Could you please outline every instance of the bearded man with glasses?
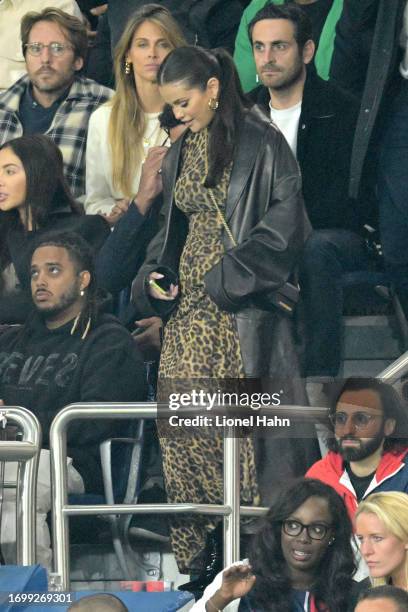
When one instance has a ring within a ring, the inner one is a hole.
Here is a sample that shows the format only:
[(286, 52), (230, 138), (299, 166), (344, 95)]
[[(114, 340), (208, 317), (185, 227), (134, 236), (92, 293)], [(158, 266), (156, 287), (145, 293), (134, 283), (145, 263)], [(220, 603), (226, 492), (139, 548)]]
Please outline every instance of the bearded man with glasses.
[(370, 493), (384, 491), (399, 491), (408, 493), (408, 408), (393, 388), (379, 379), (359, 378), (349, 378), (343, 385), (331, 405), (328, 416), (330, 424), (331, 435), (327, 441), (329, 453), (309, 469), (305, 476), (318, 479), (333, 487), (343, 498), (351, 517), (355, 514), (358, 503)]
[(75, 198), (79, 198), (85, 194), (85, 151), (89, 119), (92, 112), (112, 96), (112, 91), (83, 76), (81, 72), (86, 60), (88, 44), (86, 28), (81, 20), (57, 8), (46, 8), (42, 11), (26, 13), (21, 21), (21, 46), (27, 73), (0, 95), (0, 145), (22, 135), (41, 133), (50, 137), (61, 150), (64, 162), (64, 173)]
[(24, 58), (21, 47), (20, 34), (20, 25), (22, 17), (28, 12), (34, 9), (40, 11), (50, 5), (78, 18), (82, 21), (83, 17), (81, 10), (75, 0), (37, 0), (0, 0), (0, 92), (6, 90), (18, 79), (26, 73)]

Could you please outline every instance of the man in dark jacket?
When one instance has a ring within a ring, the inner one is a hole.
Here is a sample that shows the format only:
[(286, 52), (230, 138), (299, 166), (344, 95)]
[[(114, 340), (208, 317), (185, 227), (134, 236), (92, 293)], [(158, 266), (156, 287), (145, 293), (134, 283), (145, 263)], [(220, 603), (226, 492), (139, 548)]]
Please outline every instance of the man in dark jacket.
[[(96, 300), (96, 289), (91, 250), (83, 239), (76, 234), (60, 233), (43, 236), (32, 256), (31, 265), (31, 288), (35, 311), (23, 327), (14, 327), (0, 335), (0, 397), (6, 405), (22, 405), (33, 411), (41, 423), (44, 447), (48, 447), (50, 423), (61, 408), (73, 402), (112, 402), (141, 401), (145, 397), (143, 364), (131, 335), (114, 317), (101, 313)], [(87, 489), (97, 493), (102, 486), (98, 444), (105, 438), (114, 436), (118, 428), (104, 419), (95, 423), (85, 422), (71, 426), (68, 437), (68, 453), (73, 459), (74, 465), (83, 477)]]
[(386, 491), (398, 491), (408, 493), (408, 420), (406, 408), (393, 388), (377, 379), (360, 379), (356, 378), (347, 380), (329, 409), (329, 415), (332, 425), (332, 435), (328, 440), (330, 450), (328, 454), (309, 469), (305, 476), (318, 479), (333, 487), (343, 499), (352, 519), (357, 508), (358, 503), (370, 493)]
[(250, 97), (261, 106), (282, 131), (298, 160), (302, 175), (304, 202), (314, 230), (306, 245), (301, 266), (301, 285), (305, 306), (307, 340), (306, 349), (306, 372), (307, 376), (336, 375), (340, 364), (342, 297), (341, 277), (343, 273), (366, 268), (369, 264), (363, 240), (360, 235), (364, 221), (357, 201), (350, 199), (348, 195), (349, 167), (353, 135), (358, 113), (358, 105), (354, 98), (342, 92), (307, 69), (314, 55), (310, 20), (296, 4), (278, 6), (268, 5), (258, 12), (249, 27), (258, 75), (263, 84), (251, 92)]
[(378, 186), (380, 229), (385, 262), (391, 279), (396, 289), (406, 316), (408, 316), (408, 251), (406, 247), (408, 236), (408, 210), (407, 203), (408, 175), (406, 171), (408, 159), (408, 9), (406, 0), (345, 0), (343, 13), (338, 24), (331, 74), (334, 79), (345, 89), (357, 91), (361, 96), (361, 110), (356, 131), (351, 161), (350, 194), (356, 197), (361, 187), (361, 179), (373, 155), (378, 159), (378, 170), (371, 176)]

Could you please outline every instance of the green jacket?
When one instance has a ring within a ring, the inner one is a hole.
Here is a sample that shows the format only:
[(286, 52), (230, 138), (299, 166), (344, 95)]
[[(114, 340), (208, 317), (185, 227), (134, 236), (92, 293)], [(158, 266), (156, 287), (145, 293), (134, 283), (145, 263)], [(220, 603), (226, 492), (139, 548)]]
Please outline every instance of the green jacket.
[[(234, 61), (235, 61), (244, 91), (249, 91), (257, 86), (256, 77), (256, 70), (252, 51), (252, 47), (248, 35), (248, 26), (251, 21), (259, 10), (263, 8), (266, 4), (271, 3), (278, 5), (285, 3), (285, 0), (252, 0), (243, 13), (235, 43)], [(317, 71), (320, 77), (326, 80), (329, 78), (329, 70), (333, 51), (336, 25), (342, 11), (343, 5), (343, 0), (334, 0), (321, 34), (319, 43), (315, 58), (315, 63)]]

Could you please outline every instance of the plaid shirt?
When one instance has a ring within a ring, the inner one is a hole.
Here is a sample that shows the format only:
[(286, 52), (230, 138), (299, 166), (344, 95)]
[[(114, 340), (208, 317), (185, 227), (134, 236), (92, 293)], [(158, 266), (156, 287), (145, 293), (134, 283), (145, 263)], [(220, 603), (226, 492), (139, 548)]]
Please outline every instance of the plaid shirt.
[[(60, 105), (46, 134), (50, 137), (61, 150), (64, 161), (64, 172), (72, 191), (73, 195), (77, 198), (85, 193), (85, 156), (88, 125), (90, 115), (97, 107), (112, 97), (113, 91), (98, 84), (94, 81), (78, 75), (75, 79), (66, 98)], [(18, 115), (21, 99), (29, 83), (29, 79), (26, 74), (0, 96), (0, 145), (12, 139), (23, 135), (23, 128)]]

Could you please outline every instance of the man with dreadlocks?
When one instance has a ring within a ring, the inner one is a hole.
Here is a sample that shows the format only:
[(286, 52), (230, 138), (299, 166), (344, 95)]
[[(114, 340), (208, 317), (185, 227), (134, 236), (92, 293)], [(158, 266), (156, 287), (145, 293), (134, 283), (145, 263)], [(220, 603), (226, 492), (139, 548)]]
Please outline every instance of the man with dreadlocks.
[[(92, 250), (81, 237), (72, 233), (45, 234), (36, 245), (31, 260), (31, 291), (35, 309), (22, 327), (13, 327), (0, 335), (0, 397), (5, 405), (18, 405), (26, 407), (36, 414), (42, 427), (44, 448), (49, 446), (49, 430), (53, 418), (62, 407), (73, 402), (111, 402), (142, 401), (145, 397), (143, 364), (132, 336), (112, 315), (102, 313), (97, 297)], [(85, 489), (96, 493), (102, 486), (98, 444), (102, 439), (114, 436), (119, 432), (112, 422), (102, 420), (71, 425), (68, 434), (68, 453), (85, 482)]]
[[(23, 405), (36, 414), (42, 427), (43, 445), (48, 447), (50, 425), (58, 410), (71, 402), (113, 402), (140, 401), (145, 398), (143, 363), (131, 334), (111, 315), (102, 313), (97, 297), (92, 250), (81, 237), (72, 233), (57, 233), (43, 236), (36, 246), (31, 259), (31, 289), (35, 310), (22, 327), (14, 327), (0, 335), (0, 397), (6, 405)], [(93, 491), (102, 485), (98, 457), (98, 444), (103, 436), (110, 437), (112, 433), (112, 424), (102, 420), (88, 425), (71, 426), (68, 438), (68, 450), (75, 466), (84, 478), (86, 487)]]

